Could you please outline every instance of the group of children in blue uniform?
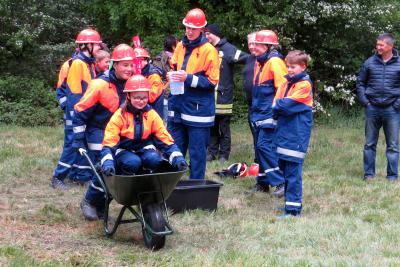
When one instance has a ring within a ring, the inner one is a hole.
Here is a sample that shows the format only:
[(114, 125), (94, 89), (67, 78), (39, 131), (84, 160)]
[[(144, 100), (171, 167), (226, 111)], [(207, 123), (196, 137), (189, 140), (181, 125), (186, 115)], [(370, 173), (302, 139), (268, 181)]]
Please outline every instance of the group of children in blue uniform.
[[(214, 90), (219, 80), (219, 60), (217, 50), (208, 42), (203, 33), (206, 22), (203, 10), (195, 9), (188, 12), (183, 22), (186, 29), (186, 35), (176, 48), (171, 59), (171, 66), (176, 71), (169, 77), (175, 81), (184, 83), (184, 94), (169, 96), (168, 132), (163, 124), (161, 103), (163, 98), (163, 90), (160, 75), (148, 62), (150, 56), (144, 49), (131, 47), (125, 44), (117, 45), (111, 56), (110, 68), (96, 77), (94, 55), (100, 50), (101, 38), (96, 31), (89, 29), (82, 31), (76, 39), (79, 49), (60, 71), (57, 95), (61, 106), (65, 106), (65, 136), (63, 153), (54, 173), (51, 184), (55, 188), (65, 189), (64, 179), (69, 175), (81, 182), (90, 181), (87, 192), (80, 205), (85, 219), (95, 220), (103, 216), (104, 198), (101, 187), (84, 160), (77, 155), (77, 148), (86, 149), (92, 161), (101, 163), (103, 174), (108, 175), (120, 174), (131, 175), (141, 172), (154, 172), (165, 158), (177, 171), (186, 169), (185, 153), (189, 149), (190, 165), (190, 179), (205, 179), (207, 143), (215, 116)], [(252, 97), (252, 103), (249, 110), (251, 123), (255, 134), (255, 149), (260, 168), (255, 191), (268, 191), (269, 186), (284, 186), (285, 205), (283, 217), (300, 215), (302, 206), (302, 166), (307, 149), (312, 127), (312, 83), (305, 71), (310, 57), (302, 51), (291, 51), (285, 59), (273, 48), (279, 43), (276, 34), (269, 30), (258, 31), (255, 37)], [(135, 70), (134, 60), (139, 58), (145, 63), (141, 70)], [(96, 70), (103, 70), (99, 63)], [(108, 58), (104, 56), (99, 61)]]

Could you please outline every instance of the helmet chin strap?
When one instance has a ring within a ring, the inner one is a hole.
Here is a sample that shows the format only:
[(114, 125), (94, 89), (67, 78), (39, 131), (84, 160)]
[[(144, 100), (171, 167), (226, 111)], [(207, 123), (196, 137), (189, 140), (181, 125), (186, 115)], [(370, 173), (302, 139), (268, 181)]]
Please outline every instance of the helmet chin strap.
[(89, 49), (88, 44), (89, 43), (84, 43), (86, 44), (82, 44), (80, 47), (81, 50), (85, 50), (84, 49), (88, 51), (90, 57), (93, 58), (94, 58), (93, 51), (94, 48), (93, 43), (91, 49)]

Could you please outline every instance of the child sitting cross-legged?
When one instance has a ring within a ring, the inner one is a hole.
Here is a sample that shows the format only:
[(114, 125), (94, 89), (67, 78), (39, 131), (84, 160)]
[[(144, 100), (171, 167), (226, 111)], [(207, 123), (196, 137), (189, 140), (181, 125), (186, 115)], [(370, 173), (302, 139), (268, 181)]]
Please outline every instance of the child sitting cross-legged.
[(136, 174), (141, 171), (156, 172), (161, 165), (163, 160), (160, 151), (167, 158), (172, 166), (177, 170), (183, 170), (187, 169), (187, 164), (182, 154), (169, 133), (164, 126), (163, 122), (159, 115), (148, 104), (150, 85), (146, 78), (141, 75), (133, 75), (126, 83), (124, 90), (126, 94), (126, 99), (125, 104), (114, 113), (106, 127), (101, 158), (102, 172), (106, 175), (112, 175), (116, 173), (124, 175), (131, 175)]

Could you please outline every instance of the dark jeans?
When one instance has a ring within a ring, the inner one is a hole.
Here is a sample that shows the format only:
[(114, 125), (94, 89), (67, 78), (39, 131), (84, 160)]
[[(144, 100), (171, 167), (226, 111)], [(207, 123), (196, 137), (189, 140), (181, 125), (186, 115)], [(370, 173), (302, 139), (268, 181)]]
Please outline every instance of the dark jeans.
[(387, 107), (380, 107), (368, 105), (365, 112), (366, 117), (365, 134), (364, 159), (364, 177), (369, 176), (376, 176), (375, 168), (376, 148), (378, 140), (380, 127), (382, 127), (385, 135), (386, 141), (387, 172), (387, 179), (397, 179), (398, 177), (399, 144), (399, 125), (400, 113), (391, 106)]
[(216, 115), (214, 125), (210, 131), (210, 137), (208, 147), (208, 153), (216, 159), (219, 154), (219, 158), (229, 159), (231, 148), (231, 138), (230, 125), (231, 115)]

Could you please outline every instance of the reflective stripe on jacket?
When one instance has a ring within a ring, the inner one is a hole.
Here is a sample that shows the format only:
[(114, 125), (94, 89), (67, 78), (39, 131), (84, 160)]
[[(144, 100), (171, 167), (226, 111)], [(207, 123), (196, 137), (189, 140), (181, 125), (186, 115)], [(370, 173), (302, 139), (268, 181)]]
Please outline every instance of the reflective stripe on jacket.
[(95, 59), (87, 57), (81, 52), (72, 58), (72, 62), (69, 69), (66, 86), (67, 90), (67, 106), (68, 110), (73, 111), (74, 105), (78, 102), (85, 92), (91, 80), (95, 78), (95, 69), (94, 65)]
[[(252, 93), (252, 105), (250, 111), (250, 119), (252, 123), (257, 124), (257, 122), (264, 121), (268, 122), (268, 119), (272, 118), (272, 104), (276, 91), (286, 80), (285, 76), (287, 73), (287, 69), (280, 53), (276, 49), (257, 57), (254, 67), (254, 75)], [(262, 124), (258, 123), (258, 126), (264, 128), (274, 128), (276, 123), (268, 123)]]
[(278, 157), (288, 161), (297, 162), (302, 163), (307, 152), (310, 138), (313, 121), (312, 109), (313, 101), (313, 96), (312, 83), (307, 73), (303, 72), (292, 77), (286, 76), (288, 80), (280, 86), (275, 97), (273, 107), (274, 117), (277, 117), (276, 136), (276, 140)]
[(83, 139), (87, 128), (95, 127), (101, 129), (105, 129), (106, 126), (113, 113), (122, 105), (126, 98), (125, 94), (122, 92), (126, 81), (118, 80), (115, 75), (114, 70), (106, 71), (103, 75), (96, 79), (92, 80), (86, 92), (79, 102), (75, 106), (75, 114), (73, 121), (74, 138), (79, 139)]
[(59, 72), (58, 79), (56, 86), (56, 94), (57, 100), (61, 109), (64, 110), (66, 106), (67, 102), (66, 82), (69, 71), (70, 66), (72, 62), (72, 58), (70, 58), (62, 64), (61, 68)]
[(184, 84), (184, 95), (170, 95), (169, 102), (169, 110), (173, 111), (174, 117), (169, 119), (177, 122), (181, 122), (188, 125), (199, 127), (210, 127), (214, 124), (215, 112), (215, 101), (214, 90), (219, 78), (219, 65), (218, 52), (208, 41), (202, 33), (197, 40), (190, 42), (185, 35), (182, 42), (179, 42), (171, 59), (171, 64), (175, 65), (175, 70), (185, 70), (188, 74)]

